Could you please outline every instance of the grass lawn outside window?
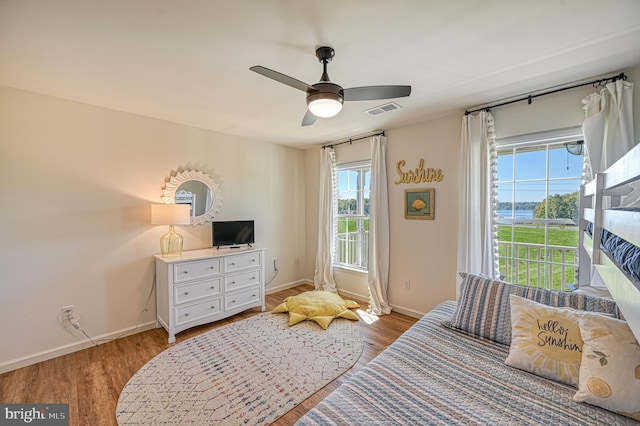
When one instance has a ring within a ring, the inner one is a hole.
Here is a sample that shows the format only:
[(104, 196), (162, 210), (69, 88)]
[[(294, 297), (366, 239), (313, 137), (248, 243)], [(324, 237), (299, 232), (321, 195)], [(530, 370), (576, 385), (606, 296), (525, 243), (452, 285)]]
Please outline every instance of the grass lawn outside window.
[[(526, 225), (522, 226), (499, 226), (498, 230), (499, 252), (499, 271), (503, 280), (516, 284), (549, 288), (556, 290), (568, 290), (562, 283), (575, 283), (577, 271), (578, 228), (574, 226), (570, 227), (559, 227), (548, 226), (546, 231), (547, 235), (547, 242), (545, 246), (545, 226)], [(564, 280), (561, 278), (564, 272)]]

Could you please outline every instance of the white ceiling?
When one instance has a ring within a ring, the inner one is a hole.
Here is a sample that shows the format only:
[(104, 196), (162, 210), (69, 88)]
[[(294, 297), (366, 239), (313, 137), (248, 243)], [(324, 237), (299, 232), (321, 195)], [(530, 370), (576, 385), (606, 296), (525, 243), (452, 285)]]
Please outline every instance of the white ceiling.
[[(0, 0), (0, 84), (142, 115), (183, 123), (252, 139), (303, 148), (310, 145), (427, 120), (490, 102), (618, 71), (640, 65), (640, 0), (321, 0)], [(306, 109), (304, 93), (249, 71), (249, 66), (262, 65), (313, 85), (320, 79), (322, 68), (314, 54), (319, 45), (334, 46), (337, 55), (329, 66), (330, 79), (346, 88), (369, 85), (410, 84), (413, 89), (409, 98), (394, 99), (403, 108), (373, 117), (362, 112), (387, 101), (347, 102), (338, 117), (318, 120), (312, 127), (299, 126)]]

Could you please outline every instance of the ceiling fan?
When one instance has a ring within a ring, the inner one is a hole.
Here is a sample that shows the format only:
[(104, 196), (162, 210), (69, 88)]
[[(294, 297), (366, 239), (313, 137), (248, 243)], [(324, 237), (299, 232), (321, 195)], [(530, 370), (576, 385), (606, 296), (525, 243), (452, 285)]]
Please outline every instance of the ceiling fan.
[(367, 86), (343, 89), (341, 86), (330, 81), (327, 71), (327, 65), (335, 55), (334, 48), (323, 46), (316, 49), (316, 56), (323, 65), (323, 72), (319, 82), (311, 85), (281, 73), (262, 66), (254, 66), (249, 68), (254, 72), (307, 93), (306, 98), (308, 109), (302, 121), (302, 126), (308, 126), (314, 124), (318, 117), (325, 118), (334, 116), (340, 112), (344, 101), (356, 101), (375, 100), (410, 96), (411, 86), (396, 85), (376, 86)]

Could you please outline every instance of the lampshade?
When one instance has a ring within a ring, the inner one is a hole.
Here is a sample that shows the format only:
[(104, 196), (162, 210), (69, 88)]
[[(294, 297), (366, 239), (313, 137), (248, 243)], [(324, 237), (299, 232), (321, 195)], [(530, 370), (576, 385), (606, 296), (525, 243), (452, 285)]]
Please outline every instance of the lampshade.
[(186, 225), (190, 224), (190, 204), (151, 204), (151, 223), (155, 225)]
[[(317, 117), (326, 118), (335, 116), (342, 110), (342, 98), (341, 96), (329, 93), (327, 94), (319, 94), (313, 97), (309, 96), (308, 109)], [(325, 95), (327, 96), (320, 96)]]

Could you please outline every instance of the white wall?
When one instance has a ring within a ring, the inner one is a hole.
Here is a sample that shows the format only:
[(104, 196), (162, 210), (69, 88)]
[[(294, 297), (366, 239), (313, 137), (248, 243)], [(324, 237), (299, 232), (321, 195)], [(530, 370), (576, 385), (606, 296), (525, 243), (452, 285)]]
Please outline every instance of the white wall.
[[(456, 278), (459, 154), (462, 111), (455, 115), (441, 118), (416, 125), (387, 130), (388, 143), (387, 160), (389, 179), (391, 226), (391, 254), (389, 298), (394, 310), (416, 316), (424, 313), (442, 301), (456, 298)], [(581, 125), (584, 117), (581, 100), (594, 89), (588, 86), (534, 99), (531, 105), (521, 102), (491, 110), (495, 120), (497, 138)], [(317, 230), (318, 148), (305, 151), (305, 165), (307, 172), (306, 198), (307, 202), (307, 255), (304, 276), (312, 281)], [(435, 187), (436, 200), (435, 221), (405, 220), (401, 209), (405, 188)], [(394, 185), (397, 160), (405, 159), (408, 168), (415, 167), (419, 158), (425, 158), (425, 167), (442, 168), (445, 176), (442, 182), (429, 184)], [(338, 270), (335, 274), (337, 285), (342, 292), (368, 299), (366, 275)], [(361, 141), (353, 144), (338, 146), (336, 155), (338, 162), (369, 158), (369, 142)], [(637, 142), (640, 129), (640, 87), (634, 91), (634, 119)], [(640, 66), (625, 71), (630, 81), (640, 81)], [(405, 290), (405, 280), (411, 280), (411, 290)], [(615, 70), (606, 76), (618, 74)]]
[[(393, 129), (384, 132), (388, 138), (387, 155), (388, 181), (390, 211), (390, 240), (391, 246), (389, 292), (389, 298), (394, 310), (416, 316), (423, 314), (442, 301), (455, 298), (455, 285), (446, 284), (455, 280), (457, 233), (457, 188), (460, 129), (460, 117), (456, 115), (416, 125)], [(319, 148), (306, 150), (305, 157), (307, 176), (307, 258), (306, 276), (312, 280), (315, 260), (315, 245), (317, 241), (317, 209)], [(435, 220), (404, 220), (404, 190), (435, 187)], [(399, 177), (396, 171), (396, 165), (399, 160), (405, 160), (404, 171), (417, 168), (420, 158), (425, 160), (424, 166), (442, 169), (445, 178), (440, 182), (395, 184)], [(368, 300), (366, 274), (345, 270), (336, 269), (334, 274), (339, 290), (347, 295)], [(370, 158), (370, 144), (367, 139), (350, 145), (346, 144), (336, 147), (336, 162), (341, 163)], [(410, 281), (410, 290), (405, 289), (406, 280)]]
[[(211, 175), (222, 189), (223, 205), (218, 220), (256, 219), (256, 244), (267, 248), (267, 277), (271, 276), (272, 259), (278, 256), (280, 273), (268, 288), (291, 285), (300, 278), (305, 249), (304, 152), (273, 144), (259, 143), (205, 130), (4, 87), (0, 87), (0, 211), (3, 227), (0, 255), (0, 336), (0, 372), (76, 349), (85, 337), (60, 320), (60, 307), (74, 304), (82, 326), (93, 337), (112, 335), (135, 326), (151, 288), (154, 276), (153, 255), (159, 251), (159, 239), (168, 227), (150, 225), (150, 204), (161, 202), (162, 187), (172, 171), (188, 168), (201, 170)], [(176, 229), (185, 237), (185, 249), (203, 248), (210, 244), (210, 225), (197, 227), (181, 226)], [(147, 326), (155, 325), (155, 296), (141, 322)]]

